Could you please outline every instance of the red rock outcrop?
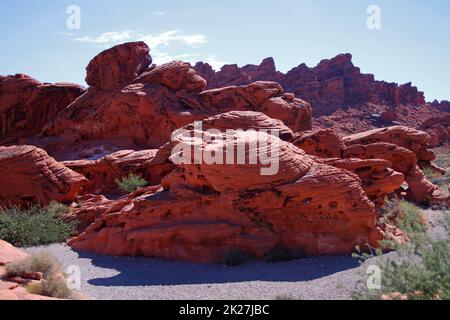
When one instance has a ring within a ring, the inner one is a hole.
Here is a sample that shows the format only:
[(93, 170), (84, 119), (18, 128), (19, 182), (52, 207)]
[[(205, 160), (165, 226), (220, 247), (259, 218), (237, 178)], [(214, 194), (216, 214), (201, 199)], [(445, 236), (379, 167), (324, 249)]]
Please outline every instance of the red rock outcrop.
[(87, 193), (114, 193), (118, 192), (116, 180), (131, 173), (140, 175), (152, 185), (160, 184), (163, 177), (175, 168), (168, 160), (171, 154), (156, 150), (145, 150), (141, 151), (123, 150), (108, 155), (98, 160), (79, 160), (62, 162), (63, 165), (76, 172), (81, 174), (87, 178), (89, 182), (83, 190)]
[(26, 138), (39, 133), (47, 122), (56, 117), (58, 113), (64, 109), (77, 98), (85, 92), (84, 88), (74, 84), (44, 84), (26, 75), (18, 74), (14, 76), (0, 77), (0, 144), (13, 143), (19, 141), (20, 138)]
[(415, 155), (419, 164), (425, 166), (429, 165), (435, 158), (435, 154), (428, 149), (430, 140), (430, 136), (426, 132), (402, 126), (395, 126), (386, 128), (376, 129), (364, 132), (349, 136), (344, 139), (346, 145), (348, 146), (360, 144), (364, 145), (381, 142), (391, 143), (409, 150), (413, 152)]
[(324, 158), (342, 158), (343, 152), (345, 148), (345, 144), (342, 137), (335, 132), (329, 129), (327, 130), (308, 131), (303, 133), (297, 134), (293, 143), (298, 147), (305, 151), (308, 154)]
[(14, 146), (12, 147), (0, 147), (0, 207), (15, 205), (19, 206), (38, 203), (45, 205), (49, 204), (51, 201), (68, 202), (72, 201), (81, 193), (83, 186), (87, 181), (83, 176), (70, 170), (47, 155), (45, 151), (32, 146)]
[[(106, 144), (109, 149), (114, 149), (115, 141), (123, 141), (116, 145), (118, 150), (127, 149), (148, 149), (159, 148), (170, 140), (173, 131), (197, 120), (201, 120), (213, 115), (231, 111), (257, 111), (284, 122), (286, 126), (295, 131), (310, 130), (312, 125), (310, 105), (290, 94), (285, 94), (280, 85), (268, 82), (258, 82), (242, 87), (230, 87), (205, 91), (206, 83), (188, 63), (173, 62), (168, 64), (148, 69), (137, 77), (134, 71), (128, 77), (122, 76), (126, 81), (110, 80), (118, 85), (114, 88), (99, 84), (92, 88), (68, 107), (43, 129), (40, 139), (29, 142), (44, 148), (51, 154), (65, 154), (66, 160), (76, 160), (82, 158), (80, 152), (87, 149), (86, 144), (102, 145)], [(92, 65), (120, 65), (128, 63), (129, 58), (102, 53), (91, 62)], [(122, 51), (121, 46), (128, 48), (129, 44), (114, 47), (111, 52)], [(134, 60), (141, 61), (145, 51), (144, 49)], [(132, 72), (127, 67), (122, 72)], [(130, 77), (136, 78), (129, 84)]]
[(224, 66), (220, 71), (216, 72), (213, 69), (208, 63), (199, 62), (195, 65), (195, 69), (201, 77), (207, 80), (209, 90), (210, 89), (232, 86), (237, 86), (246, 85), (254, 82), (261, 81), (280, 82), (281, 80), (282, 74), (276, 70), (275, 62), (273, 58), (268, 58), (263, 60), (260, 65), (252, 65), (250, 64), (240, 68), (236, 64)]
[(439, 188), (428, 181), (418, 165), (416, 155), (410, 150), (395, 144), (383, 142), (374, 143), (368, 142), (368, 144), (360, 144), (350, 145), (344, 152), (344, 158), (350, 158), (371, 159), (375, 158), (388, 160), (392, 163), (391, 167), (395, 170), (404, 174), (408, 187), (407, 192), (410, 199), (418, 203), (439, 203), (443, 201), (442, 196), (439, 191)]
[(76, 249), (121, 256), (143, 256), (199, 262), (220, 262), (229, 251), (240, 250), (260, 258), (275, 247), (281, 245), (293, 250), (298, 249), (308, 254), (348, 253), (352, 251), (355, 245), (370, 243), (376, 246), (380, 234), (376, 227), (374, 207), (361, 188), (361, 179), (348, 171), (318, 163), (290, 143), (286, 143), (271, 135), (263, 134), (258, 135), (240, 132), (230, 141), (203, 144), (200, 150), (216, 152), (229, 143), (235, 146), (242, 142), (247, 148), (246, 159), (250, 158), (252, 142), (278, 145), (280, 152), (279, 174), (272, 176), (264, 176), (260, 173), (261, 165), (201, 165), (182, 163), (177, 165), (177, 169), (163, 179), (162, 188), (155, 187), (144, 189), (107, 205), (100, 216), (84, 233), (70, 241), (70, 245)]
[(207, 80), (209, 88), (215, 88), (227, 85), (241, 85), (248, 84), (256, 80), (261, 81), (272, 81), (279, 82), (287, 92), (292, 92), (298, 97), (312, 104), (313, 111), (316, 116), (329, 115), (342, 108), (371, 103), (381, 105), (397, 106), (402, 104), (411, 105), (425, 105), (425, 96), (409, 83), (402, 85), (375, 80), (374, 76), (370, 74), (363, 74), (352, 62), (352, 56), (348, 54), (342, 54), (331, 59), (321, 61), (315, 68), (309, 68), (304, 63), (284, 74), (276, 71), (275, 64), (272, 58), (265, 59), (260, 66), (250, 65), (240, 68), (236, 65), (225, 65), (221, 71), (214, 72), (208, 64), (198, 63), (195, 67), (199, 74)]
[(143, 42), (132, 42), (123, 44), (104, 51), (98, 55), (91, 61), (87, 67), (87, 74), (86, 81), (90, 87), (99, 90), (113, 89), (118, 87), (121, 88), (131, 83), (134, 79), (145, 71), (151, 65), (152, 60), (149, 54), (150, 50), (148, 46)]
[(445, 115), (438, 117), (434, 117), (427, 120), (421, 125), (420, 129), (423, 130), (429, 134), (431, 139), (429, 143), (431, 147), (438, 147), (450, 141), (450, 114)]
[(388, 161), (380, 159), (365, 159), (367, 160), (352, 158), (346, 159), (325, 159), (319, 160), (325, 164), (344, 169), (356, 174), (362, 179), (362, 187), (366, 193), (370, 200), (374, 202), (377, 208), (383, 207), (387, 196), (394, 194), (402, 185), (405, 180), (405, 176), (402, 174), (392, 169), (392, 163)]

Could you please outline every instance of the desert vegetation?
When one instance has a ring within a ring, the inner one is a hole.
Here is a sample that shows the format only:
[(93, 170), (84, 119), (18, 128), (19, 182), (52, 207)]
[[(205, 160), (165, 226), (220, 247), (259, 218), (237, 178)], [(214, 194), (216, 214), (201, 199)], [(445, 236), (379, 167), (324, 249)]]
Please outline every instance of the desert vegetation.
[(41, 251), (22, 260), (6, 265), (6, 277), (28, 277), (31, 275), (42, 274), (42, 280), (30, 283), (26, 288), (28, 293), (38, 295), (61, 299), (67, 299), (71, 298), (73, 294), (72, 290), (68, 286), (66, 276), (63, 271), (62, 265), (58, 261), (57, 259), (45, 251)]
[[(407, 235), (410, 241), (404, 244), (400, 244), (390, 241), (384, 243), (385, 248), (389, 248), (396, 252), (386, 257), (379, 257), (377, 264), (381, 271), (381, 290), (360, 289), (355, 295), (355, 299), (414, 300), (425, 300), (450, 299), (450, 248), (448, 240), (450, 231), (450, 221), (448, 212), (444, 214), (444, 218), (440, 222), (446, 233), (446, 237), (442, 238), (431, 237), (427, 233), (427, 229), (422, 210), (409, 203), (399, 200), (394, 200), (387, 203), (385, 207), (385, 213), (391, 220), (394, 216), (397, 224)], [(355, 254), (364, 260), (374, 257), (366, 254), (361, 255)], [(377, 250), (374, 255), (381, 256), (383, 251)], [(361, 288), (365, 285), (366, 276), (361, 282)]]
[(138, 175), (134, 174), (130, 174), (128, 175), (116, 180), (116, 183), (122, 192), (131, 193), (135, 191), (140, 188), (144, 187), (148, 185), (148, 183), (145, 179)]
[(8, 242), (18, 247), (24, 247), (63, 242), (75, 234), (76, 222), (67, 221), (62, 218), (62, 214), (67, 213), (68, 209), (67, 207), (57, 203), (53, 203), (46, 207), (38, 205), (33, 205), (24, 209), (16, 206), (0, 209), (0, 239)]

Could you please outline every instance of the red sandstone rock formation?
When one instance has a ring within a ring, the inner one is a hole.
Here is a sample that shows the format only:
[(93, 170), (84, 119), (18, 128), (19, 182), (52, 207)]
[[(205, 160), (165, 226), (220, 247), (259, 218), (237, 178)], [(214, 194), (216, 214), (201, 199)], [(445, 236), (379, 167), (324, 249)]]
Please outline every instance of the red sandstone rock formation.
[(415, 202), (438, 203), (444, 201), (445, 197), (440, 193), (439, 188), (431, 183), (425, 176), (421, 170), (419, 164), (423, 167), (430, 166), (433, 159), (434, 161), (434, 154), (426, 148), (430, 139), (428, 135), (424, 132), (404, 127), (397, 126), (384, 129), (378, 129), (347, 137), (345, 141), (348, 147), (344, 150), (344, 158), (350, 158), (371, 159), (376, 158), (391, 161), (393, 169), (404, 174), (408, 185), (408, 196)]
[(163, 177), (172, 171), (173, 165), (168, 160), (171, 153), (164, 153), (164, 148), (163, 151), (155, 150), (145, 150), (141, 151), (125, 150), (113, 153), (98, 160), (78, 160), (61, 162), (68, 168), (85, 176), (90, 181), (84, 189), (88, 193), (99, 193), (104, 194), (118, 192), (116, 180), (131, 173), (140, 175), (148, 181), (150, 185), (160, 184)]
[(329, 130), (308, 131), (297, 135), (293, 143), (298, 147), (304, 150), (308, 154), (324, 158), (341, 158), (345, 149), (345, 145), (342, 137), (333, 131), (328, 129)]
[(0, 207), (5, 207), (11, 205), (22, 205), (39, 203), (46, 206), (50, 201), (67, 202), (73, 201), (81, 192), (83, 187), (87, 180), (81, 175), (76, 173), (57, 162), (53, 158), (49, 157), (45, 151), (32, 146), (14, 146), (12, 147), (0, 147)]
[(29, 137), (40, 132), (45, 124), (56, 116), (60, 111), (64, 109), (78, 97), (84, 93), (84, 89), (80, 86), (73, 84), (44, 84), (26, 75), (18, 74), (16, 76), (0, 77), (0, 144), (11, 143), (17, 142), (21, 138)]
[[(313, 112), (316, 117), (315, 128), (330, 129), (345, 135), (397, 124), (422, 129), (421, 125), (426, 119), (445, 116), (450, 114), (449, 102), (445, 101), (426, 104), (424, 94), (410, 83), (402, 85), (380, 81), (376, 81), (374, 76), (370, 74), (362, 74), (359, 68), (355, 67), (350, 54), (342, 54), (334, 58), (321, 61), (316, 67), (310, 68), (303, 63), (285, 74), (276, 71), (275, 63), (272, 58), (265, 59), (260, 66), (250, 65), (240, 68), (236, 65), (225, 65), (221, 71), (215, 72), (209, 64), (199, 63), (194, 67), (200, 75), (207, 80), (208, 88), (215, 88), (233, 85), (244, 85), (256, 81), (272, 81), (280, 83), (287, 92), (291, 92), (301, 99), (311, 103)], [(441, 127), (428, 130), (433, 137), (432, 145), (437, 146), (448, 141)]]
[(364, 160), (355, 158), (351, 158), (347, 159), (322, 159), (321, 162), (339, 168), (345, 169), (358, 175), (361, 179), (363, 188), (370, 200), (374, 202), (377, 208), (383, 207), (387, 197), (395, 193), (402, 185), (405, 180), (405, 176), (401, 173), (397, 172), (392, 169), (392, 163), (388, 161), (380, 159), (368, 159)]
[(102, 90), (117, 88), (122, 88), (131, 83), (134, 79), (145, 71), (151, 65), (152, 60), (149, 54), (150, 50), (148, 46), (143, 42), (135, 42), (133, 43), (126, 43), (119, 46), (116, 46), (101, 53), (92, 60), (87, 67), (87, 74), (86, 81), (93, 89)]
[(427, 120), (421, 125), (420, 129), (426, 131), (430, 135), (431, 139), (429, 143), (431, 147), (438, 147), (446, 143), (450, 140), (450, 114), (449, 114), (438, 117), (431, 118)]
[(220, 71), (216, 72), (213, 69), (208, 63), (198, 62), (195, 66), (196, 71), (206, 80), (210, 89), (231, 86), (247, 85), (253, 82), (261, 81), (280, 82), (282, 77), (281, 73), (277, 71), (273, 58), (268, 58), (263, 60), (260, 65), (249, 65), (239, 68), (236, 64), (224, 66)]
[[(272, 118), (281, 120), (294, 131), (308, 130), (312, 127), (310, 105), (284, 92), (279, 84), (267, 82), (258, 82), (242, 87), (231, 87), (205, 91), (206, 83), (188, 63), (173, 62), (165, 65), (151, 68), (136, 77), (136, 70), (129, 76), (121, 75), (120, 79), (126, 79), (126, 81), (111, 80), (116, 86), (91, 83), (95, 86), (69, 106), (43, 129), (40, 139), (29, 141), (43, 147), (51, 153), (67, 154), (66, 158), (73, 160), (81, 158), (80, 151), (87, 149), (85, 144), (106, 145), (110, 149), (145, 149), (158, 148), (169, 141), (173, 131), (196, 120), (200, 120), (216, 114), (231, 111), (256, 111), (265, 113)], [(112, 53), (126, 51), (131, 44), (126, 44), (101, 54), (93, 60), (88, 68), (88, 78), (107, 77), (97, 70), (106, 66), (127, 64), (131, 57), (113, 56)], [(143, 50), (133, 61), (141, 61), (145, 55)], [(115, 141), (129, 140), (130, 142), (115, 144)], [(122, 72), (132, 72), (127, 67)], [(129, 83), (131, 77), (135, 77), (133, 81)], [(96, 75), (89, 75), (92, 71)]]
[(240, 68), (236, 65), (228, 65), (223, 67), (221, 71), (215, 73), (208, 64), (198, 63), (195, 68), (208, 82), (208, 88), (214, 88), (226, 85), (241, 85), (250, 83), (255, 80), (262, 81), (262, 80), (279, 82), (287, 92), (292, 92), (298, 97), (307, 101), (312, 104), (315, 116), (331, 114), (341, 108), (370, 103), (394, 106), (402, 104), (413, 105), (425, 105), (424, 95), (409, 83), (399, 86), (398, 84), (375, 80), (374, 76), (370, 74), (362, 74), (359, 68), (355, 67), (352, 62), (352, 56), (348, 54), (343, 54), (329, 60), (323, 60), (315, 68), (309, 68), (304, 63), (284, 74), (276, 71), (275, 64), (271, 58), (265, 59), (260, 66), (247, 66)]
[[(199, 262), (212, 262), (221, 261), (229, 250), (241, 250), (260, 258), (275, 247), (281, 245), (291, 249), (299, 249), (308, 254), (348, 253), (352, 251), (355, 245), (370, 243), (376, 246), (380, 234), (376, 227), (374, 206), (365, 195), (359, 178), (348, 171), (318, 163), (291, 144), (282, 141), (271, 135), (263, 134), (256, 136), (249, 133), (239, 133), (231, 143), (243, 143), (248, 147), (259, 141), (280, 145), (280, 174), (273, 176), (260, 176), (261, 165), (201, 165), (179, 164), (175, 170), (163, 179), (162, 188), (154, 187), (144, 190), (110, 203), (103, 211), (101, 215), (83, 234), (71, 240), (70, 245), (77, 249), (116, 255), (145, 256)], [(220, 143), (206, 144), (202, 150), (218, 151)], [(247, 159), (251, 153), (247, 147)]]

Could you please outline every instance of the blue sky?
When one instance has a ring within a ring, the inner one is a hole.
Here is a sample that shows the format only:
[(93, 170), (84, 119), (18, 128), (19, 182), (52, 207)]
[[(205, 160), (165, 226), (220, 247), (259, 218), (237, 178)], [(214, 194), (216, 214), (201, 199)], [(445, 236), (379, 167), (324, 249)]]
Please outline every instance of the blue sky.
[[(85, 68), (91, 58), (101, 51), (118, 43), (143, 39), (149, 42), (155, 62), (160, 63), (175, 59), (193, 62), (201, 60), (209, 62), (217, 68), (224, 63), (237, 63), (241, 65), (260, 62), (264, 57), (273, 56), (279, 69), (284, 72), (303, 62), (313, 66), (323, 59), (347, 52), (353, 53), (354, 62), (364, 73), (374, 73), (377, 79), (405, 83), (411, 81), (426, 93), (427, 99), (450, 99), (450, 0), (341, 0), (230, 0), (224, 1), (202, 0), (37, 0), (0, 0), (0, 74), (26, 73), (44, 82), (73, 82), (84, 84)], [(381, 10), (381, 30), (371, 30), (366, 26), (368, 5), (377, 5)], [(71, 5), (77, 5), (81, 10), (81, 29), (71, 30), (67, 28), (67, 8)]]

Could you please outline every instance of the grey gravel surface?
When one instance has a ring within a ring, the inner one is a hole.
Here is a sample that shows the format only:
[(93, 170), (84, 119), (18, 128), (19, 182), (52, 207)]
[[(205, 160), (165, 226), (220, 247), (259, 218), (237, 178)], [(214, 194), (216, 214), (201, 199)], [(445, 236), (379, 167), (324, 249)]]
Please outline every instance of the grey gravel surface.
[(279, 296), (287, 296), (297, 299), (350, 299), (358, 277), (359, 263), (350, 257), (320, 257), (282, 263), (269, 264), (261, 261), (248, 263), (237, 267), (227, 267), (217, 264), (199, 265), (142, 258), (119, 258), (74, 251), (62, 244), (26, 249), (30, 253), (45, 249), (53, 254), (66, 267), (73, 265), (79, 266), (82, 278), (81, 293), (96, 299), (168, 300), (175, 299), (192, 299), (196, 300), (221, 299), (251, 300), (256, 299), (274, 299)]
[[(141, 258), (113, 257), (75, 251), (62, 244), (27, 249), (28, 253), (46, 249), (55, 256), (66, 267), (73, 265), (79, 266), (82, 278), (81, 292), (86, 295), (95, 299), (132, 300), (168, 300), (183, 299), (206, 300), (212, 299), (253, 300), (275, 299), (280, 296), (306, 300), (342, 300), (351, 299), (359, 280), (364, 274), (368, 266), (376, 263), (376, 258), (367, 261), (364, 266), (360, 266), (358, 261), (349, 256), (341, 257), (320, 257), (288, 262), (271, 264), (260, 261), (247, 263), (237, 267), (226, 267), (218, 264), (200, 265)], [(440, 214), (428, 211), (428, 215), (431, 221), (437, 221)], [(430, 232), (441, 233), (434, 226)]]

